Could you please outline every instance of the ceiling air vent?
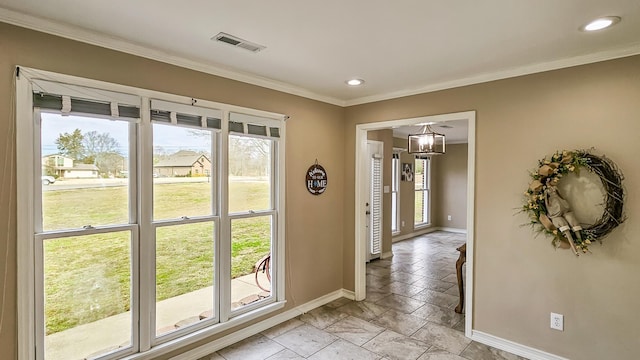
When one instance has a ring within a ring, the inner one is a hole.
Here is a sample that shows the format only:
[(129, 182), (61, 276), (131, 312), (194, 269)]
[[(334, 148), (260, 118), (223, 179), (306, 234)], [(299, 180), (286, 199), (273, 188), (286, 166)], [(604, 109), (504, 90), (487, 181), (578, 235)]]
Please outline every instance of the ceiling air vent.
[(259, 52), (267, 47), (254, 43), (250, 42), (235, 36), (226, 33), (220, 32), (211, 39), (213, 40), (244, 49), (253, 52)]

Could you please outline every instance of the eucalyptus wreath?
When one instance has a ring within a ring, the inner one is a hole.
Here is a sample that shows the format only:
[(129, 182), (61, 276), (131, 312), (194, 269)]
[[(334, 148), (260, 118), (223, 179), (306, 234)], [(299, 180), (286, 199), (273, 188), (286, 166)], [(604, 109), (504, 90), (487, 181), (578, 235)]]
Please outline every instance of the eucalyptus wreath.
[(583, 169), (592, 172), (600, 178), (605, 193), (603, 201), (604, 209), (603, 213), (594, 223), (583, 228), (578, 235), (573, 237), (574, 247), (583, 252), (589, 252), (589, 246), (595, 241), (601, 242), (608, 234), (625, 220), (623, 209), (625, 193), (622, 185), (623, 175), (614, 162), (604, 156), (597, 156), (585, 150), (578, 150), (557, 152), (538, 161), (538, 168), (530, 172), (531, 181), (528, 189), (524, 192), (525, 196), (522, 211), (527, 213), (530, 218), (530, 225), (537, 231), (552, 237), (552, 243), (556, 248), (569, 242), (548, 219), (545, 198), (545, 192), (550, 184), (556, 184), (565, 176), (570, 173), (578, 174)]

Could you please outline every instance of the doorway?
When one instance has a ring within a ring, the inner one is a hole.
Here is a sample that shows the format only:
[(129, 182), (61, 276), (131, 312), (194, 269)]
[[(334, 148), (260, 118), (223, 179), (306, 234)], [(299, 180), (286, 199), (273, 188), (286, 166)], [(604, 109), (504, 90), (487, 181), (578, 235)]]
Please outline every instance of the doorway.
[(366, 206), (369, 195), (367, 187), (363, 185), (370, 181), (368, 177), (367, 165), (368, 161), (367, 131), (396, 128), (397, 127), (439, 123), (457, 120), (466, 120), (468, 125), (467, 141), (468, 145), (467, 162), (467, 227), (467, 255), (465, 296), (467, 301), (465, 305), (465, 335), (470, 338), (472, 326), (473, 282), (473, 252), (474, 230), (474, 192), (475, 186), (474, 182), (475, 166), (475, 111), (463, 112), (396, 120), (356, 125), (356, 162), (355, 195), (355, 300), (364, 300), (366, 296), (366, 261), (368, 252), (367, 245), (367, 211)]

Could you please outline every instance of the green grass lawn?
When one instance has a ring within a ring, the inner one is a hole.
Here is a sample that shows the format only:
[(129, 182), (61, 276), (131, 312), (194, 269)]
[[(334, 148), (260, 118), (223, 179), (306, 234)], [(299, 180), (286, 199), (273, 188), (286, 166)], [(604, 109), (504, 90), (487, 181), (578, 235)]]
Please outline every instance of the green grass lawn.
[[(47, 335), (130, 310), (130, 276), (131, 240), (128, 231), (66, 238), (45, 241), (44, 249), (45, 269), (45, 317)], [(158, 301), (214, 285), (214, 222), (158, 227), (156, 233), (156, 293)], [(127, 187), (106, 187), (43, 192), (43, 224), (45, 230), (128, 223)], [(189, 183), (157, 184), (154, 188), (154, 219), (161, 219), (211, 214), (211, 208), (208, 196), (210, 183)], [(233, 220), (232, 225), (232, 278), (251, 273), (254, 263), (270, 252), (270, 217)], [(267, 183), (240, 182), (230, 184), (230, 211), (267, 209), (269, 202), (269, 187)], [(142, 237), (141, 241), (151, 241)]]

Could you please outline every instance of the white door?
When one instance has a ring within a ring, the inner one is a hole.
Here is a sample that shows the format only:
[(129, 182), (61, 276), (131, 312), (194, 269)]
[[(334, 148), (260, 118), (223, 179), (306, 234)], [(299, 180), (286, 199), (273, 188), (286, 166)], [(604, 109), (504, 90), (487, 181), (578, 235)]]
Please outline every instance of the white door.
[(367, 144), (368, 151), (367, 164), (368, 181), (366, 182), (368, 189), (368, 200), (365, 206), (367, 218), (366, 223), (367, 245), (367, 261), (380, 257), (381, 253), (382, 239), (382, 208), (383, 186), (382, 180), (383, 166), (383, 143), (378, 141), (368, 141)]

